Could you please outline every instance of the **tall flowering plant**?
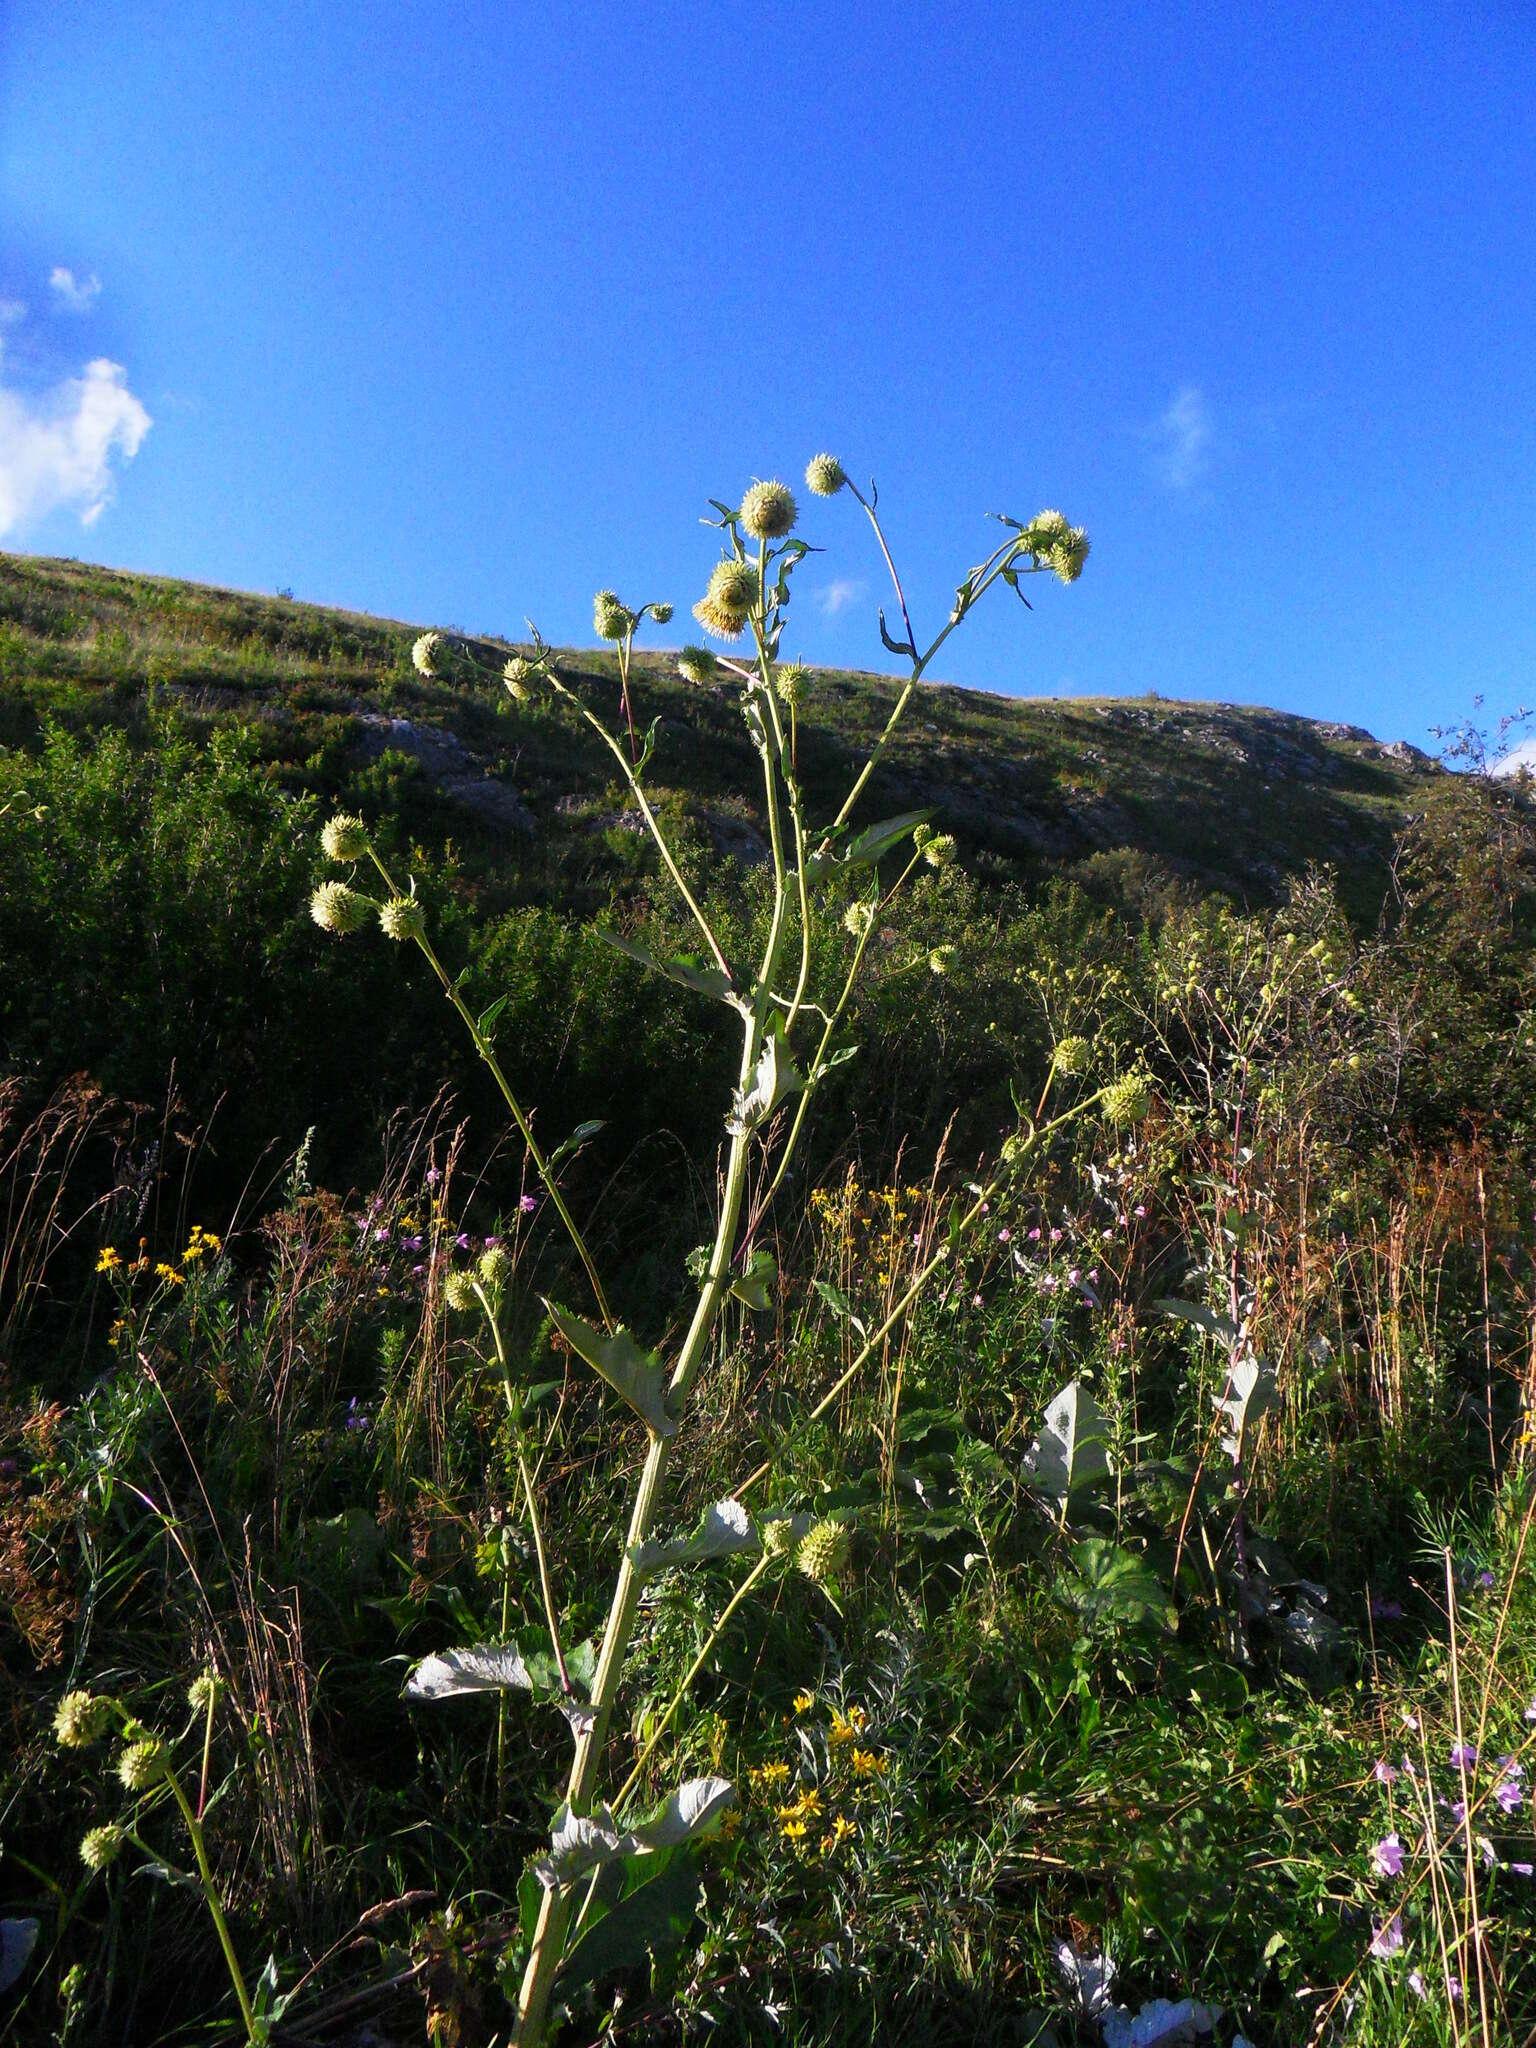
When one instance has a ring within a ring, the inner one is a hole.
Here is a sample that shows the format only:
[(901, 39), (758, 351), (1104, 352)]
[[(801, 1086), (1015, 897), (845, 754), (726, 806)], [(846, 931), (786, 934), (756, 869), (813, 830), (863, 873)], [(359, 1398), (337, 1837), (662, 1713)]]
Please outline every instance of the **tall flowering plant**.
[[(594, 600), (595, 631), (617, 650), (623, 724), (613, 731), (562, 677), (547, 647), (509, 659), (500, 679), (515, 705), (549, 694), (594, 731), (612, 755), (702, 948), (665, 960), (622, 942), (647, 967), (722, 1005), (740, 1041), (738, 1077), (725, 1118), (726, 1152), (713, 1239), (696, 1268), (697, 1294), (681, 1345), (666, 1359), (616, 1322), (595, 1259), (558, 1183), (559, 1156), (547, 1156), (492, 1043), (493, 1011), (476, 1018), (435, 950), (423, 903), (390, 870), (361, 818), (339, 815), (324, 828), (324, 854), (355, 874), (323, 882), (311, 901), (315, 922), (340, 935), (376, 922), (389, 939), (417, 946), (485, 1061), (588, 1280), (587, 1314), (545, 1304), (564, 1338), (641, 1419), (646, 1441), (596, 1666), (561, 1654), (558, 1597), (550, 1582), (533, 1486), (526, 1488), (554, 1657), (523, 1656), (513, 1642), (458, 1649), (424, 1660), (407, 1689), (422, 1700), (480, 1691), (548, 1693), (570, 1721), (574, 1750), (549, 1849), (532, 1866), (538, 1889), (519, 2001), (517, 2042), (531, 2048), (543, 2039), (561, 1965), (610, 1867), (678, 1846), (718, 1820), (735, 1792), (718, 1776), (684, 1782), (646, 1822), (620, 1818), (671, 1711), (613, 1801), (598, 1798), (610, 1727), (645, 1578), (659, 1568), (709, 1556), (746, 1555), (755, 1559), (714, 1634), (772, 1568), (794, 1566), (829, 1587), (850, 1568), (850, 1532), (838, 1519), (750, 1517), (739, 1496), (716, 1504), (693, 1536), (660, 1542), (655, 1533), (666, 1471), (688, 1420), (690, 1399), (727, 1296), (765, 1307), (774, 1267), (755, 1230), (792, 1161), (819, 1084), (848, 1051), (836, 1042), (880, 908), (922, 865), (946, 866), (956, 849), (919, 811), (860, 826), (853, 817), (873, 773), (938, 651), (989, 589), (1045, 573), (1075, 583), (1089, 552), (1085, 533), (1051, 510), (1026, 523), (1001, 516), (1004, 538), (961, 582), (943, 627), (921, 647), (871, 489), (866, 498), (833, 455), (818, 454), (805, 471), (810, 493), (828, 500), (845, 493), (864, 511), (892, 582), (899, 632), (880, 614), (881, 641), (910, 668), (887, 721), (831, 819), (812, 818), (797, 770), (797, 728), (808, 678), (803, 667), (779, 660), (794, 576), (807, 554), (794, 493), (781, 481), (755, 481), (735, 506), (712, 500), (722, 550), (693, 614), (716, 647), (685, 646), (677, 660), (682, 677), (699, 685), (724, 679), (735, 689), (760, 763), (773, 884), (751, 963), (730, 960), (685, 877), (645, 788), (657, 730), (640, 737), (632, 714), (631, 671), (635, 637), (647, 620), (665, 626), (673, 607), (654, 601), (632, 608), (608, 590)], [(829, 923), (841, 923), (851, 943), (840, 986), (818, 1001), (810, 989), (814, 942)], [(501, 1361), (500, 1273), (455, 1275), (449, 1300), (485, 1316)], [(413, 650), (417, 667), (430, 676), (450, 653), (442, 635), (425, 634)], [(521, 1442), (523, 1399), (507, 1374), (507, 1400)], [(944, 1257), (943, 1246), (898, 1305), (900, 1314)], [(880, 863), (901, 856), (898, 879), (882, 891)], [(362, 889), (355, 876), (367, 864), (383, 896)], [(749, 1172), (761, 1194), (743, 1221)]]

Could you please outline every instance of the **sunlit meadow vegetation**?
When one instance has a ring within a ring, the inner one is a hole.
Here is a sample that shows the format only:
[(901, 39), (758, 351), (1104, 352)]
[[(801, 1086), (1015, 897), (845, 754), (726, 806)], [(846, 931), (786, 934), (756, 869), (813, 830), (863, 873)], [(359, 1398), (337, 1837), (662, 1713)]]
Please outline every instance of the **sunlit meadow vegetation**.
[[(824, 879), (804, 986), (822, 1004), (863, 956), (799, 1152), (767, 1205), (795, 1094), (745, 1119), (749, 1240), (699, 1356), (599, 1763), (625, 1842), (580, 1873), (549, 2009), (563, 2041), (1521, 2043), (1536, 2027), (1534, 1275), (1536, 830), (1522, 790), (1394, 762), (1362, 737), (1175, 705), (1035, 711), (921, 684), (851, 823), (918, 811), (958, 857), (915, 861), (912, 832)], [(593, 1685), (646, 1431), (582, 1353), (605, 1319), (555, 1197), (601, 1275), (610, 1314), (671, 1365), (708, 1277), (741, 1020), (640, 960), (703, 952), (625, 774), (661, 716), (643, 785), (692, 899), (734, 969), (773, 913), (777, 870), (739, 683), (631, 650), (539, 660), (540, 650), (444, 631), (414, 664), (409, 629), (62, 565), (6, 563), (0, 629), (0, 1203), (0, 1702), (10, 1739), (0, 1773), (0, 2018), (21, 2041), (505, 2041), (550, 1889), (538, 1875)], [(310, 892), (372, 868), (324, 858), (321, 827), (357, 816), (519, 1101), (549, 1180), (415, 946), (317, 931)], [(794, 769), (809, 830), (827, 826), (898, 699), (891, 683), (814, 674), (796, 684)], [(697, 1833), (635, 1839), (679, 1786), (723, 1784)], [(815, 540), (849, 542), (820, 505)]]

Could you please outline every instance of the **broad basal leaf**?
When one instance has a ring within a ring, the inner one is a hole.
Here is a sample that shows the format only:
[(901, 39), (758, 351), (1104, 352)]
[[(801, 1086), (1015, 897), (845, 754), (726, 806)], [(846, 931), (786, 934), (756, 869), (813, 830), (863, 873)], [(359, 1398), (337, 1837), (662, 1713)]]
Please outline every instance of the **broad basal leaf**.
[(1219, 1316), (1204, 1306), (1173, 1297), (1165, 1297), (1157, 1300), (1155, 1306), (1163, 1313), (1196, 1326), (1230, 1348), (1236, 1345), (1240, 1336), (1239, 1328), (1227, 1318)]
[(1111, 1466), (1107, 1450), (1108, 1422), (1085, 1384), (1075, 1381), (1060, 1391), (1046, 1409), (1041, 1435), (1026, 1455), (1025, 1466), (1036, 1488), (1062, 1506), (1086, 1487), (1111, 1475)]
[(1263, 1416), (1278, 1405), (1277, 1378), (1274, 1367), (1266, 1360), (1251, 1355), (1231, 1360), (1225, 1396), (1215, 1398), (1215, 1407), (1230, 1421), (1230, 1431), (1222, 1437), (1222, 1449), (1239, 1465), (1246, 1452), (1250, 1431)]
[(609, 1336), (545, 1298), (545, 1308), (568, 1343), (621, 1395), (659, 1437), (675, 1435), (679, 1423), (666, 1406), (666, 1378), (656, 1352), (643, 1349), (630, 1332), (622, 1325)]
[(1075, 1545), (1072, 1555), (1074, 1574), (1063, 1587), (1063, 1598), (1089, 1621), (1117, 1623), (1133, 1627), (1152, 1624), (1169, 1633), (1176, 1628), (1176, 1611), (1167, 1589), (1144, 1559), (1105, 1539), (1089, 1538)]

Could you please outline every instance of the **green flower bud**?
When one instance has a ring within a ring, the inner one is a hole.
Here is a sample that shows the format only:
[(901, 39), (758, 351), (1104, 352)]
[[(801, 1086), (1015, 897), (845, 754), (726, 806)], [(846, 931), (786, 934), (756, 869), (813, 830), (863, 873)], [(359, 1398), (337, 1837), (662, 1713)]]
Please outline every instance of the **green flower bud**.
[(601, 590), (594, 597), (594, 628), (599, 639), (610, 642), (622, 642), (633, 630), (637, 622), (634, 614), (624, 606), (612, 590)]
[(195, 1713), (207, 1713), (211, 1706), (215, 1706), (225, 1691), (224, 1683), (212, 1669), (201, 1672), (189, 1685), (187, 1696), (188, 1706)]
[(123, 1750), (117, 1761), (117, 1773), (124, 1787), (131, 1792), (142, 1792), (157, 1783), (166, 1772), (165, 1747), (159, 1738), (150, 1737), (131, 1744)]
[(386, 936), (398, 942), (422, 938), (425, 934), (426, 922), (423, 907), (414, 896), (396, 896), (379, 908), (379, 923)]
[(1090, 551), (1090, 544), (1083, 528), (1071, 528), (1066, 535), (1049, 550), (1047, 557), (1053, 572), (1063, 584), (1071, 584), (1079, 578)]
[(809, 671), (800, 662), (792, 662), (776, 668), (774, 680), (777, 693), (783, 703), (791, 709), (797, 708), (803, 700), (810, 681)]
[(712, 681), (718, 671), (718, 661), (709, 649), (689, 644), (682, 649), (677, 662), (678, 670), (684, 679), (696, 685), (703, 685)]
[(842, 921), (844, 929), (855, 938), (862, 937), (868, 930), (873, 920), (874, 908), (872, 904), (862, 901), (856, 901), (848, 906), (844, 913)]
[(528, 702), (532, 694), (532, 685), (536, 672), (532, 664), (517, 655), (508, 659), (503, 668), (504, 686), (516, 702), (523, 703)]
[(928, 838), (921, 849), (924, 860), (931, 868), (940, 869), (952, 865), (957, 855), (957, 844), (952, 835), (939, 833)]
[(764, 1554), (771, 1558), (781, 1558), (787, 1556), (793, 1546), (793, 1524), (788, 1518), (777, 1518), (764, 1522), (761, 1526), (761, 1541)]
[(441, 635), (434, 631), (420, 635), (413, 644), (411, 658), (415, 668), (424, 678), (433, 679), (440, 674), (434, 665), (434, 659), (441, 644)]
[(772, 540), (784, 537), (793, 529), (797, 519), (797, 506), (792, 493), (781, 481), (756, 482), (745, 494), (739, 514), (742, 525), (754, 539)]
[(716, 564), (711, 573), (706, 595), (725, 611), (747, 615), (757, 600), (759, 591), (757, 570), (752, 564), (728, 556)]
[(322, 833), (322, 847), (327, 858), (339, 862), (353, 862), (366, 856), (369, 842), (367, 829), (362, 819), (348, 813), (338, 813), (325, 826)]
[(668, 602), (653, 602), (649, 607), (654, 623), (665, 626), (673, 618), (674, 606)]
[(950, 963), (956, 950), (954, 944), (943, 944), (933, 949), (928, 955), (928, 964), (930, 972), (937, 976), (947, 975)]
[(1015, 1132), (1006, 1139), (1001, 1150), (1002, 1163), (1009, 1168), (1016, 1166), (1026, 1155), (1029, 1148), (1024, 1133)]
[(323, 929), (339, 936), (349, 935), (366, 925), (375, 907), (373, 900), (339, 881), (329, 880), (319, 885), (312, 894), (310, 908), (313, 921)]
[(827, 453), (821, 453), (812, 458), (807, 466), (805, 477), (808, 488), (816, 495), (827, 497), (837, 494), (844, 486), (847, 480), (843, 466), (837, 458)]
[(113, 1702), (82, 1690), (67, 1693), (59, 1704), (54, 1717), (54, 1734), (61, 1747), (75, 1749), (90, 1748), (105, 1735), (113, 1720)]
[(829, 1518), (818, 1521), (800, 1542), (795, 1554), (796, 1568), (823, 1587), (835, 1586), (845, 1575), (851, 1562), (852, 1546), (849, 1531), (843, 1524)]
[(457, 1312), (467, 1312), (478, 1305), (478, 1298), (475, 1292), (474, 1278), (468, 1271), (456, 1270), (449, 1274), (445, 1284), (444, 1295), (448, 1307)]
[(1035, 555), (1044, 556), (1071, 533), (1070, 524), (1059, 510), (1049, 509), (1038, 513), (1021, 538)]
[(88, 1870), (99, 1874), (113, 1863), (121, 1851), (125, 1838), (124, 1830), (115, 1823), (90, 1829), (82, 1838), (79, 1853)]
[(1135, 1071), (1116, 1080), (1103, 1094), (1103, 1107), (1109, 1122), (1118, 1127), (1131, 1127), (1144, 1120), (1150, 1110), (1152, 1102), (1151, 1079), (1145, 1072)]
[(496, 1246), (486, 1250), (480, 1259), (478, 1268), (481, 1280), (488, 1289), (496, 1289), (502, 1285), (511, 1269), (511, 1260), (503, 1248)]
[(1091, 1061), (1091, 1047), (1086, 1039), (1078, 1035), (1069, 1034), (1061, 1038), (1055, 1046), (1054, 1063), (1058, 1074), (1069, 1077), (1077, 1077), (1087, 1072)]

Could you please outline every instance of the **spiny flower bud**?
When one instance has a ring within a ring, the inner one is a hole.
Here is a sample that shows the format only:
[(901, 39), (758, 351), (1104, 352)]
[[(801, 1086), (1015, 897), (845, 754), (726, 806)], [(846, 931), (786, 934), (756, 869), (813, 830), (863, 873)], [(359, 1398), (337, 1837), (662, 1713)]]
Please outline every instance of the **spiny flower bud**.
[(330, 880), (318, 885), (311, 898), (310, 911), (314, 922), (323, 929), (337, 935), (348, 935), (362, 928), (368, 921), (375, 906), (371, 899), (338, 880)]
[(856, 901), (848, 906), (844, 913), (842, 921), (844, 929), (855, 938), (861, 937), (868, 931), (873, 919), (874, 909), (872, 904), (862, 901)]
[(503, 680), (508, 693), (519, 703), (527, 702), (532, 694), (531, 686), (535, 673), (533, 666), (525, 658), (514, 656), (508, 659), (503, 668)]
[(810, 680), (809, 672), (805, 666), (797, 661), (780, 666), (775, 673), (775, 688), (782, 702), (791, 709), (798, 707), (802, 702)]
[(117, 1762), (117, 1773), (124, 1787), (132, 1792), (141, 1792), (150, 1788), (165, 1774), (165, 1746), (158, 1738), (150, 1737), (131, 1744), (122, 1751)]
[(600, 590), (594, 597), (594, 628), (600, 640), (621, 643), (633, 629), (636, 623), (635, 616), (621, 602), (612, 590)]
[(954, 862), (957, 852), (957, 843), (952, 835), (938, 833), (928, 838), (923, 844), (921, 849), (925, 862), (931, 867), (938, 869), (947, 867)]
[(827, 497), (837, 494), (844, 486), (847, 480), (843, 466), (837, 458), (827, 453), (819, 453), (807, 465), (805, 476), (807, 485), (815, 495)]
[(125, 1839), (124, 1830), (115, 1823), (90, 1829), (82, 1838), (79, 1851), (82, 1860), (90, 1872), (99, 1873), (111, 1865), (120, 1853)]
[(738, 613), (745, 617), (758, 597), (758, 578), (755, 566), (728, 556), (712, 569), (706, 595), (723, 610)]
[(465, 1270), (457, 1270), (450, 1273), (445, 1284), (444, 1294), (448, 1307), (457, 1312), (465, 1312), (475, 1307), (477, 1303), (473, 1276)]
[(1083, 528), (1071, 528), (1066, 535), (1050, 549), (1047, 558), (1054, 574), (1065, 584), (1071, 584), (1079, 578), (1090, 551), (1090, 544)]
[(481, 1280), (487, 1288), (495, 1289), (501, 1286), (511, 1269), (511, 1261), (505, 1250), (498, 1245), (487, 1249), (481, 1257), (478, 1268)]
[(223, 1682), (212, 1669), (199, 1673), (188, 1686), (187, 1699), (189, 1708), (195, 1713), (205, 1713), (221, 1699), (225, 1688)]
[(677, 662), (678, 670), (684, 679), (696, 685), (703, 685), (713, 681), (718, 669), (718, 661), (709, 649), (689, 644), (682, 649)]
[(673, 618), (674, 608), (670, 602), (652, 602), (648, 608), (655, 623), (664, 626)]
[(82, 1749), (95, 1745), (107, 1731), (113, 1718), (112, 1702), (83, 1690), (77, 1690), (66, 1694), (59, 1704), (54, 1717), (54, 1734), (61, 1748)]
[(411, 656), (413, 665), (422, 676), (429, 679), (435, 678), (439, 672), (434, 666), (434, 659), (441, 644), (441, 635), (433, 630), (419, 636), (413, 644)]
[(930, 951), (928, 958), (929, 971), (936, 976), (946, 976), (956, 949), (953, 944), (943, 944)]
[(1152, 1100), (1151, 1080), (1145, 1072), (1135, 1071), (1120, 1078), (1107, 1088), (1102, 1099), (1105, 1113), (1110, 1123), (1119, 1127), (1128, 1127), (1140, 1123), (1150, 1111)]
[(782, 538), (793, 529), (797, 518), (797, 506), (792, 493), (781, 481), (755, 482), (744, 495), (739, 515), (742, 524), (753, 539), (768, 540)]
[(1045, 555), (1071, 532), (1070, 524), (1058, 509), (1041, 510), (1021, 536), (1032, 552), (1038, 556)]
[(795, 1554), (796, 1567), (805, 1575), (823, 1587), (836, 1585), (846, 1573), (851, 1560), (851, 1540), (848, 1530), (843, 1524), (829, 1518), (818, 1521), (800, 1542)]
[(379, 908), (379, 920), (381, 928), (390, 939), (401, 942), (422, 938), (425, 933), (426, 923), (424, 911), (419, 901), (413, 896), (396, 896)]
[(693, 615), (709, 634), (718, 639), (728, 642), (738, 639), (743, 631), (746, 623), (745, 615), (727, 611), (707, 594), (692, 607)]
[(777, 1518), (764, 1522), (761, 1526), (761, 1543), (765, 1557), (780, 1558), (788, 1555), (793, 1545), (793, 1524), (788, 1518)]
[(1067, 1077), (1082, 1076), (1088, 1069), (1091, 1058), (1091, 1048), (1088, 1041), (1082, 1036), (1070, 1034), (1061, 1038), (1055, 1046), (1054, 1063), (1058, 1073)]
[(368, 833), (363, 819), (352, 814), (338, 813), (325, 826), (322, 833), (322, 846), (327, 858), (339, 862), (349, 862), (361, 859), (368, 853)]

